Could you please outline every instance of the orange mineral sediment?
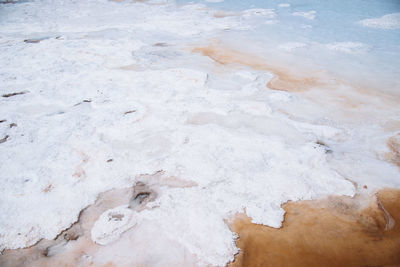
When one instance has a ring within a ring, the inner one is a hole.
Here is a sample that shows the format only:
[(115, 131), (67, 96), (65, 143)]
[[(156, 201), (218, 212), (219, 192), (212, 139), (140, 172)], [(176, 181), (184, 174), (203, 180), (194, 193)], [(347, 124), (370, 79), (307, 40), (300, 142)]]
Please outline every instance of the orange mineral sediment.
[(322, 84), (321, 80), (316, 76), (311, 76), (308, 74), (302, 73), (298, 71), (290, 70), (275, 64), (269, 63), (265, 60), (259, 57), (218, 45), (211, 44), (207, 46), (194, 48), (192, 52), (201, 54), (208, 57), (221, 65), (239, 65), (249, 67), (255, 69), (268, 71), (273, 73), (276, 76), (270, 80), (267, 85), (270, 89), (286, 91), (303, 91)]
[(298, 267), (305, 266), (400, 266), (400, 190), (394, 189), (385, 189), (370, 197), (359, 195), (353, 198), (347, 197), (332, 197), (322, 200), (303, 201), (286, 203), (283, 207), (286, 211), (285, 219), (281, 228), (277, 229), (251, 223), (251, 219), (242, 214), (238, 215), (231, 226), (233, 231), (238, 233), (237, 245), (241, 250), (233, 262), (229, 264), (230, 267), (245, 266), (294, 266)]

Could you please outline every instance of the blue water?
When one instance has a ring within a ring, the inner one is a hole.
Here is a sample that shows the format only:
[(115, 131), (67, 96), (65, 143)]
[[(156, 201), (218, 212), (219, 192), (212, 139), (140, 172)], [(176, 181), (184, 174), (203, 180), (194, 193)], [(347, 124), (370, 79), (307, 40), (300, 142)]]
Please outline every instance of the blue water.
[[(377, 72), (382, 74), (380, 79), (399, 80), (400, 74), (400, 29), (377, 29), (363, 26), (358, 21), (371, 18), (378, 18), (384, 15), (400, 12), (400, 0), (305, 0), (299, 1), (271, 0), (267, 1), (255, 0), (226, 0), (220, 3), (210, 3), (203, 1), (188, 1), (178, 0), (178, 3), (202, 3), (216, 9), (231, 11), (239, 11), (254, 8), (263, 8), (274, 9), (277, 14), (278, 24), (265, 24), (262, 18), (249, 32), (240, 34), (259, 43), (267, 49), (286, 42), (297, 42), (326, 44), (338, 42), (357, 42), (365, 44), (370, 48), (369, 52), (358, 54), (334, 53), (327, 51), (316, 51), (312, 50), (299, 52), (304, 56), (311, 58), (325, 67), (331, 65), (338, 69), (352, 69), (366, 76), (371, 76)], [(316, 10), (316, 18), (312, 20), (291, 15), (295, 12), (306, 12)], [(277, 6), (283, 3), (290, 3), (290, 8), (284, 8)]]
[[(309, 41), (326, 42), (335, 42), (348, 41), (369, 43), (380, 48), (388, 46), (400, 46), (400, 30), (380, 30), (361, 26), (357, 22), (363, 19), (380, 17), (387, 14), (400, 12), (400, 0), (334, 0), (330, 1), (320, 0), (293, 1), (271, 0), (267, 1), (253, 0), (244, 1), (240, 0), (226, 0), (220, 3), (208, 3), (204, 1), (187, 1), (179, 0), (178, 3), (202, 3), (218, 9), (238, 11), (253, 8), (270, 8), (275, 9), (279, 17), (280, 23), (273, 26), (283, 30), (282, 35), (295, 35), (299, 40), (306, 39)], [(315, 20), (307, 20), (301, 17), (292, 16), (291, 13), (297, 11), (309, 11), (311, 10), (317, 11), (317, 15)], [(290, 8), (279, 8), (277, 4), (290, 3)], [(303, 24), (308, 24), (312, 26), (312, 30), (300, 28)], [(263, 27), (271, 28), (270, 24)]]

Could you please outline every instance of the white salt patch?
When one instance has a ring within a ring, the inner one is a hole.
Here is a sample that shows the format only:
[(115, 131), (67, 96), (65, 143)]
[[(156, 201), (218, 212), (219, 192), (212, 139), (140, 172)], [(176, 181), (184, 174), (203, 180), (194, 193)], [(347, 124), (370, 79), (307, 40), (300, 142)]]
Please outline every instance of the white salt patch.
[(307, 44), (299, 42), (287, 42), (289, 43), (285, 43), (278, 46), (279, 49), (284, 51), (291, 52), (297, 49), (302, 48), (307, 46)]
[(247, 9), (242, 12), (242, 16), (245, 18), (249, 18), (258, 17), (268, 18), (272, 19), (276, 17), (276, 13), (275, 13), (274, 9)]
[[(181, 244), (177, 242), (176, 237), (169, 234), (167, 229), (160, 227), (161, 222), (154, 220), (148, 220), (144, 219), (140, 223), (123, 234), (120, 239), (105, 246), (101, 246), (91, 257), (91, 261), (95, 263), (95, 266), (103, 266), (111, 262), (117, 266), (186, 266), (191, 267), (200, 266), (196, 256), (191, 253)], [(186, 231), (186, 225), (182, 230), (182, 232)]]
[(283, 8), (290, 7), (290, 4), (288, 3), (281, 3), (283, 4), (279, 4), (278, 6)]
[(314, 20), (316, 16), (317, 12), (313, 10), (312, 11), (304, 12), (293, 12), (292, 15), (295, 16), (299, 16), (310, 20)]
[(327, 44), (326, 47), (330, 50), (342, 52), (347, 53), (364, 53), (369, 51), (370, 49), (371, 48), (367, 45), (362, 43), (356, 42), (334, 42), (336, 43)]
[(280, 91), (282, 92), (274, 92), (269, 95), (269, 99), (274, 102), (288, 102), (292, 100), (293, 100), (293, 95), (287, 92)]
[(91, 231), (91, 237), (93, 241), (97, 243), (102, 245), (106, 245), (118, 239), (120, 235), (135, 225), (136, 223), (135, 213), (127, 206), (121, 206), (105, 211), (99, 218), (95, 223)]
[(266, 20), (264, 23), (264, 24), (269, 25), (277, 24), (279, 21), (277, 20)]
[(383, 16), (379, 18), (365, 19), (358, 22), (365, 27), (369, 27), (379, 29), (400, 29), (400, 13), (391, 13), (393, 14), (388, 14)]
[(255, 81), (257, 79), (258, 75), (256, 73), (248, 71), (242, 70), (244, 71), (238, 71), (233, 74), (241, 78), (245, 79), (249, 81)]
[(205, 0), (206, 2), (215, 3), (219, 3), (225, 1), (223, 0)]

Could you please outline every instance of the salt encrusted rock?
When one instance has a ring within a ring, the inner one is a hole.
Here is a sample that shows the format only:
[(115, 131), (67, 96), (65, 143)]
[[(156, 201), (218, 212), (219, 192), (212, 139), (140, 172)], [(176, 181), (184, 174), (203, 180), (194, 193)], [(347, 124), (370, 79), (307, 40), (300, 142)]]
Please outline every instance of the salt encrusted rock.
[(136, 225), (136, 219), (133, 211), (124, 205), (105, 211), (99, 218), (95, 223), (91, 231), (91, 236), (92, 240), (98, 244), (102, 245), (106, 245), (118, 239), (122, 233), (126, 231), (135, 225)]

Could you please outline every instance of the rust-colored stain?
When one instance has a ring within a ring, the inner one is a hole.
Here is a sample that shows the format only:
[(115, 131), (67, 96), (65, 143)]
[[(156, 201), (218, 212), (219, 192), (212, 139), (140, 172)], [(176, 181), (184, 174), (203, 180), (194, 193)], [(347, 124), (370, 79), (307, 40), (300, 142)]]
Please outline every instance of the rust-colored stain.
[(73, 174), (73, 177), (80, 178), (86, 178), (86, 172), (84, 168), (87, 163), (89, 160), (89, 156), (83, 152), (80, 152), (80, 154), (82, 158), (82, 160), (80, 164), (76, 166), (75, 171)]
[(386, 155), (386, 159), (392, 163), (396, 165), (400, 168), (400, 134), (397, 134), (397, 135), (390, 137), (387, 142), (387, 145), (390, 151)]
[(216, 62), (223, 65), (231, 65), (235, 64), (250, 67), (255, 69), (268, 71), (273, 73), (276, 76), (270, 80), (267, 85), (270, 89), (286, 91), (303, 91), (323, 84), (317, 76), (313, 76), (292, 72), (282, 67), (278, 67), (265, 61), (265, 60), (256, 56), (241, 52), (228, 48), (215, 45), (207, 45), (209, 46), (193, 48), (192, 52), (201, 54), (210, 58)]
[(241, 250), (233, 262), (229, 264), (230, 267), (275, 266), (317, 267), (324, 266), (400, 266), (400, 189), (382, 189), (369, 201), (362, 200), (362, 196), (351, 197), (331, 197), (321, 200), (290, 202), (283, 206), (287, 213), (281, 229), (277, 229), (251, 223), (251, 219), (242, 214), (238, 215), (232, 225), (232, 230), (238, 233), (237, 245)]
[(52, 184), (48, 184), (43, 190), (43, 192), (47, 193), (51, 191), (53, 189), (53, 185)]

